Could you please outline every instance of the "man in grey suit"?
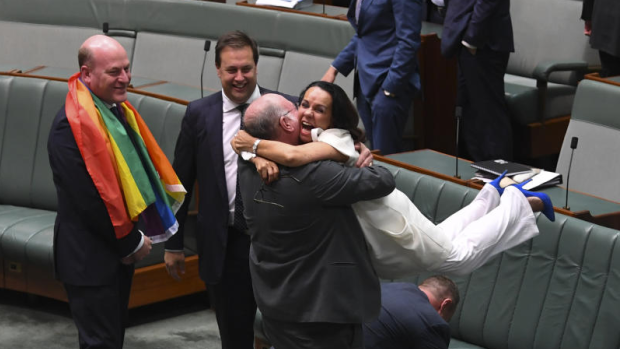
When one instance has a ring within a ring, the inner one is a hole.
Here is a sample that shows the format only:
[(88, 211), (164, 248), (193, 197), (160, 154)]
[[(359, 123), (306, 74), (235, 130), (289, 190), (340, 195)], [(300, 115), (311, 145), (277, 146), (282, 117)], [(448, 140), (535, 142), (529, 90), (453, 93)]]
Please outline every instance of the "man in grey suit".
[[(256, 302), (262, 313), (265, 333), (275, 348), (363, 348), (362, 323), (370, 321), (378, 315), (380, 306), (380, 290), (379, 283), (370, 261), (362, 231), (350, 205), (358, 201), (378, 198), (389, 194), (395, 186), (392, 174), (382, 167), (350, 168), (332, 161), (321, 161), (295, 168), (280, 167), (280, 180), (268, 185), (263, 183), (253, 164), (241, 161), (238, 168), (246, 220), (251, 234), (250, 269)], [(276, 140), (294, 145), (298, 144), (300, 126), (295, 105), (279, 95), (267, 94), (252, 103), (245, 113), (245, 130), (257, 138)]]

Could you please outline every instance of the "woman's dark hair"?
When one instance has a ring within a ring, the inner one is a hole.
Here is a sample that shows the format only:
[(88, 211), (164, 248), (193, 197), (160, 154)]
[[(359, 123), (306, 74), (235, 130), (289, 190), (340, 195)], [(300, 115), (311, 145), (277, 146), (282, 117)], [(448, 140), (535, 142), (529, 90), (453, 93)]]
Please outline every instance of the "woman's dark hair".
[(300, 104), (308, 90), (313, 87), (317, 87), (331, 95), (332, 101), (332, 114), (331, 127), (348, 130), (355, 142), (361, 142), (365, 141), (365, 135), (363, 131), (358, 128), (359, 120), (359, 116), (356, 109), (343, 89), (339, 86), (332, 83), (321, 81), (316, 81), (309, 84), (300, 94), (299, 98)]

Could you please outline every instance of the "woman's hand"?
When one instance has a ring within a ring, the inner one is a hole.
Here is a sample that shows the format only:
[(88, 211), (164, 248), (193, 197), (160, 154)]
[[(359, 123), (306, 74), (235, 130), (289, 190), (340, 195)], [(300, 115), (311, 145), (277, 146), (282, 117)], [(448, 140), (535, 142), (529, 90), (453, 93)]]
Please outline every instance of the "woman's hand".
[(253, 162), (255, 164), (257, 171), (261, 177), (264, 183), (269, 184), (279, 178), (279, 168), (276, 163), (266, 159), (259, 157), (255, 157), (249, 161)]
[(356, 167), (361, 168), (371, 166), (373, 165), (373, 155), (369, 149), (362, 143), (361, 142), (357, 142), (356, 144), (355, 142), (355, 148), (358, 152), (360, 154), (358, 159), (356, 163)]
[(234, 151), (238, 154), (242, 151), (252, 152), (252, 148), (254, 143), (258, 138), (253, 137), (246, 132), (241, 129), (233, 138), (231, 141), (231, 145)]

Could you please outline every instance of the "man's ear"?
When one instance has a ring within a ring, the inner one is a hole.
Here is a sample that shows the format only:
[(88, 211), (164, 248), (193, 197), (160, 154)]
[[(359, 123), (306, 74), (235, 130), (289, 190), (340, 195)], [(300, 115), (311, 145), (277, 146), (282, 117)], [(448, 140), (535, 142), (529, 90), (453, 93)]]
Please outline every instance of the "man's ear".
[(215, 67), (216, 73), (219, 79), (220, 78), (221, 80), (220, 64), (219, 66), (216, 62)]
[(289, 132), (289, 133), (294, 131), (294, 127), (292, 124), (292, 120), (289, 118), (285, 116), (281, 116), (279, 120), (280, 126), (285, 132)]
[(80, 76), (83, 82), (87, 84), (91, 83), (90, 82), (90, 76), (91, 72), (87, 65), (82, 65), (80, 68)]
[(453, 300), (449, 298), (447, 298), (442, 301), (438, 310), (440, 316), (445, 319), (443, 320), (449, 321), (449, 318), (446, 319), (446, 316), (452, 317), (448, 310), (451, 306), (453, 302)]

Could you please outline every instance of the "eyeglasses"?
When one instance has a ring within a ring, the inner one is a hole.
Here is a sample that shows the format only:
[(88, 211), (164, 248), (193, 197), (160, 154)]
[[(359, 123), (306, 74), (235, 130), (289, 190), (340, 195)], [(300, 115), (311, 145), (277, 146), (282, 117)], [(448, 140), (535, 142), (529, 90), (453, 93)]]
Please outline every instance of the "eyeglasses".
[[(273, 205), (280, 208), (284, 208), (284, 206), (275, 202), (267, 201), (264, 198), (264, 194), (270, 187), (265, 185), (265, 183), (261, 183), (261, 187), (257, 190), (253, 198), (254, 202), (261, 204), (268, 204)], [(301, 181), (293, 176), (291, 175), (286, 174), (280, 176), (280, 180), (285, 179), (291, 179), (298, 183), (301, 183)], [(260, 199), (256, 197), (260, 195)]]
[(285, 113), (279, 116), (279, 117), (283, 117), (288, 115), (292, 112), (298, 110), (295, 108), (293, 109), (288, 110), (286, 113)]

